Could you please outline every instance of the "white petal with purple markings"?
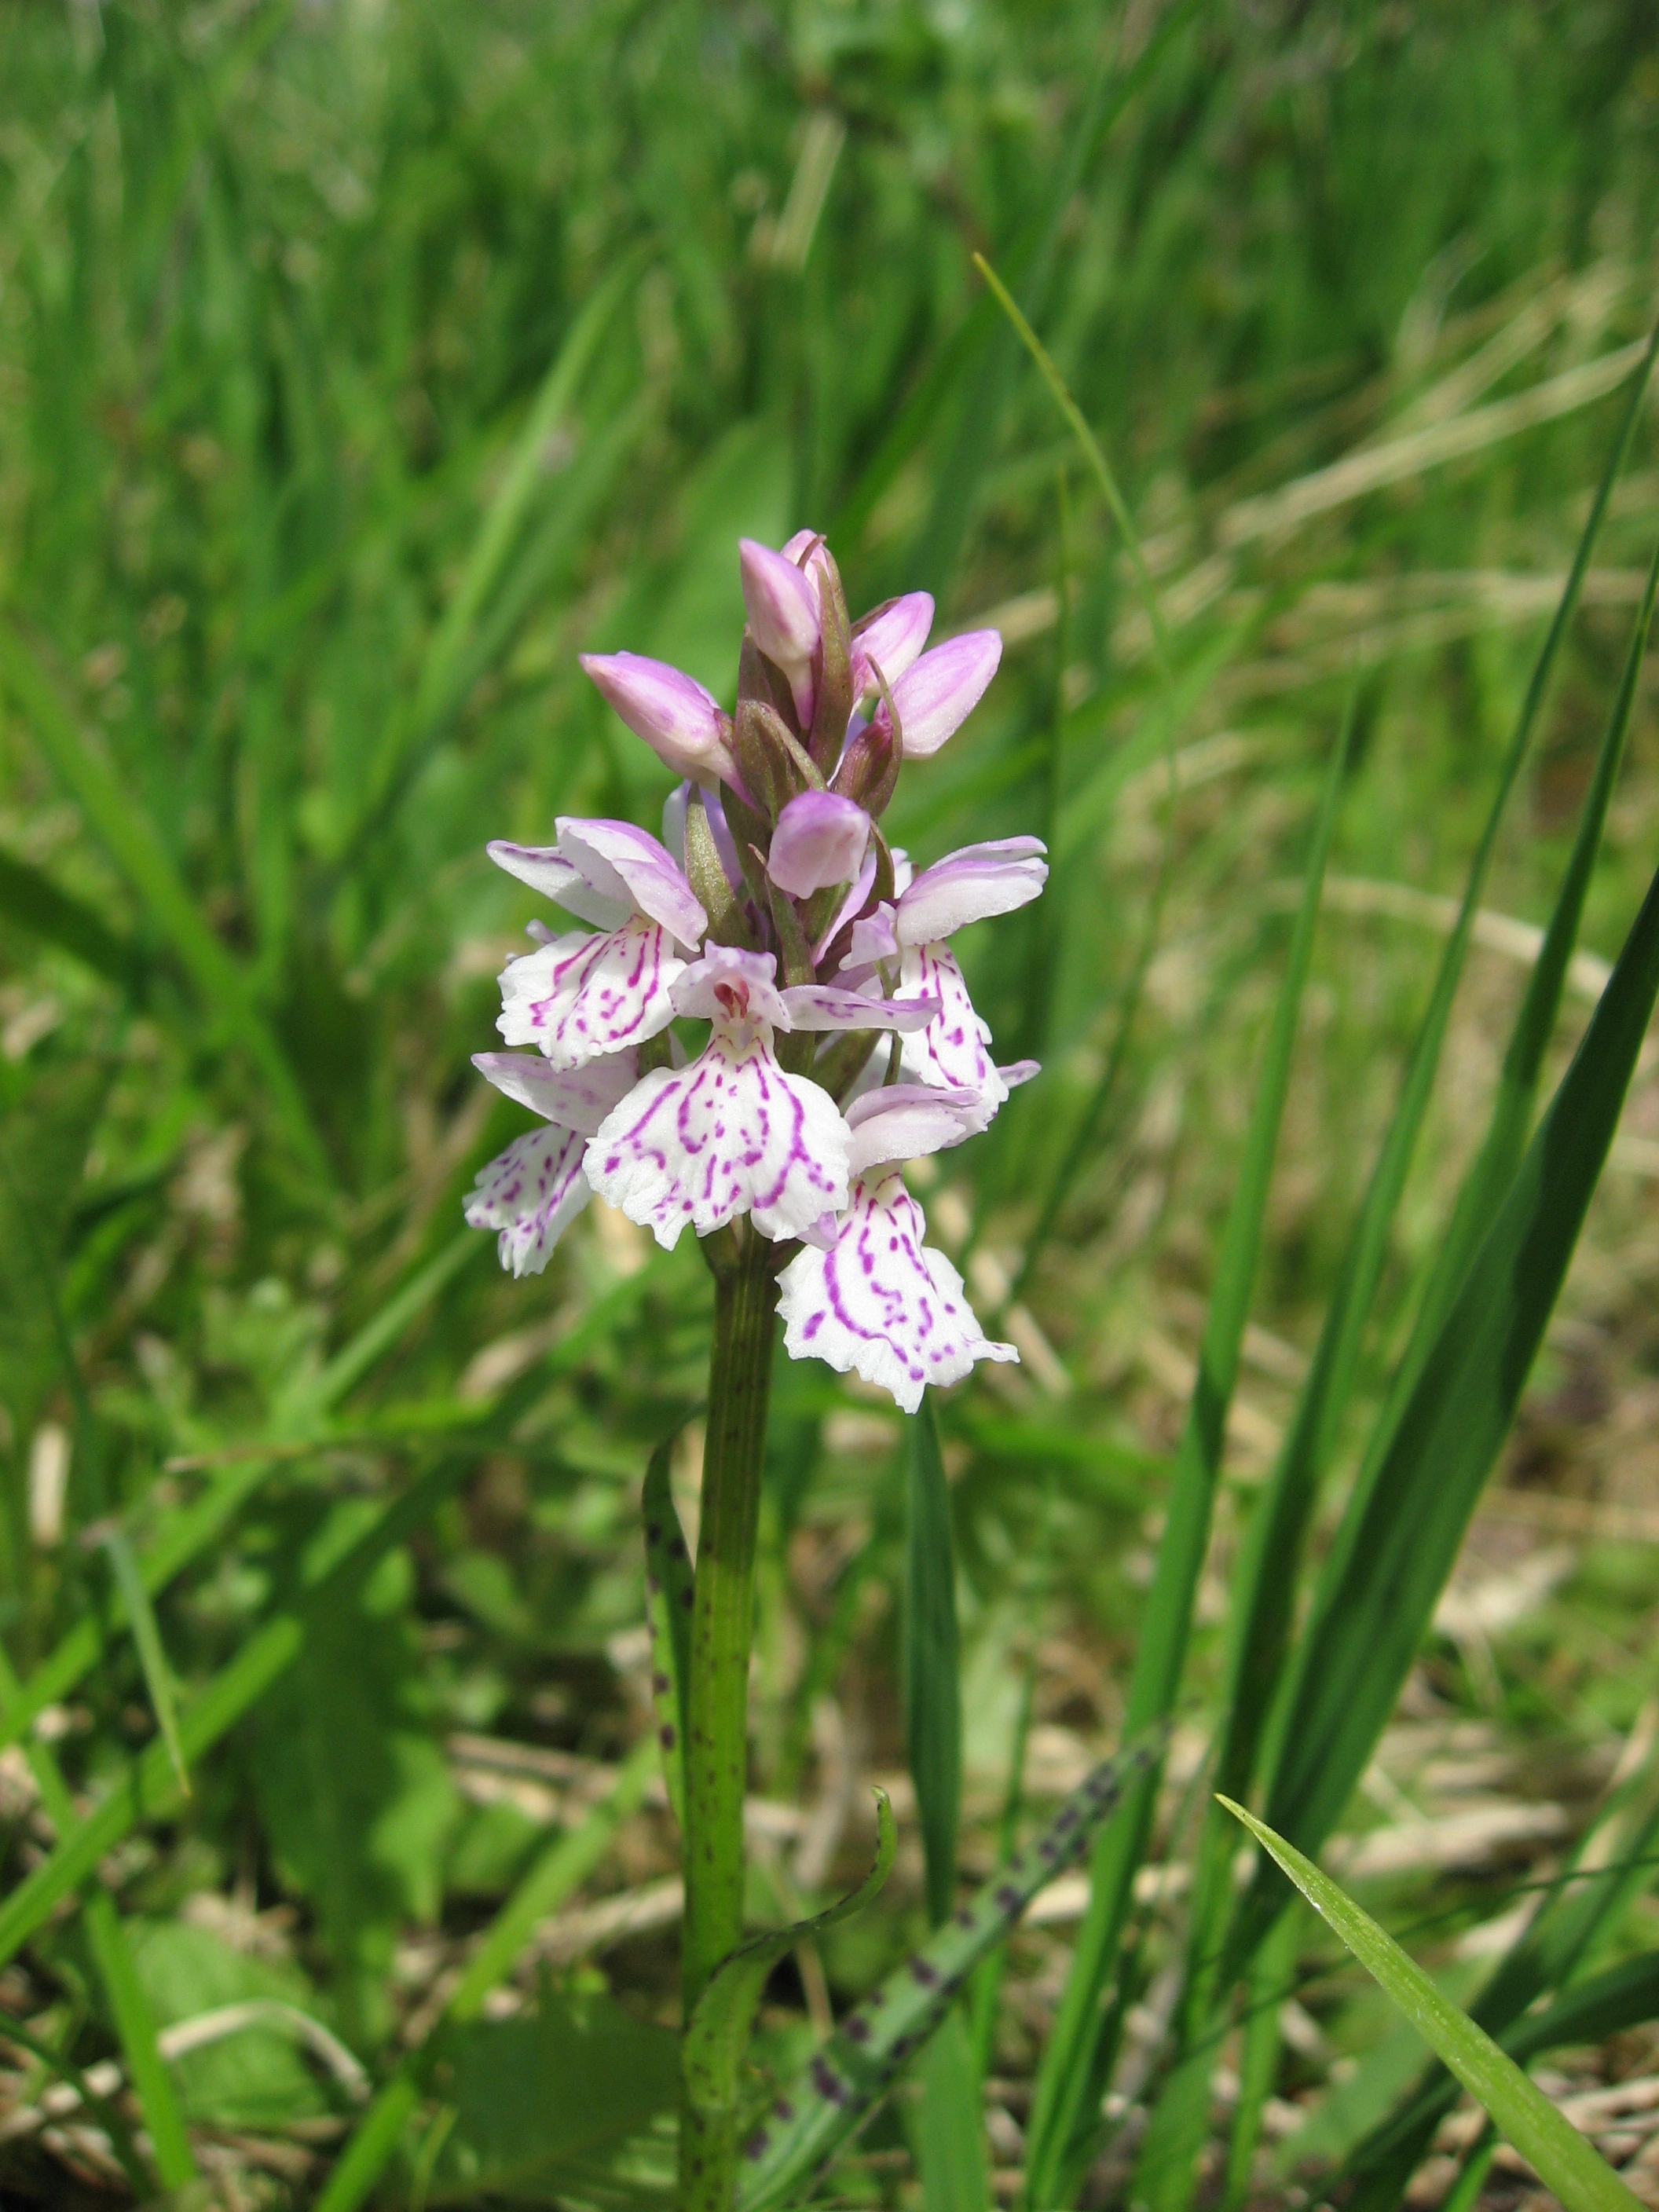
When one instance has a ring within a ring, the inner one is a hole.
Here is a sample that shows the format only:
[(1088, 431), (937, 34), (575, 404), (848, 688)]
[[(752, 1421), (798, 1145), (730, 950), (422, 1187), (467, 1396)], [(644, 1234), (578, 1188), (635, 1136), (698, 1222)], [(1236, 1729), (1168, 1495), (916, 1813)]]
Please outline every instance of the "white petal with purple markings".
[(932, 944), (903, 948), (900, 988), (903, 996), (939, 1000), (941, 1010), (922, 1031), (904, 1037), (901, 1052), (901, 1072), (908, 1080), (936, 1087), (975, 1091), (994, 1109), (1008, 1096), (1008, 1085), (992, 1057), (990, 1030), (974, 1009), (959, 966), (947, 945)]
[(635, 916), (618, 930), (601, 935), (568, 933), (511, 962), (500, 977), (504, 1006), (497, 1027), (507, 1044), (537, 1046), (556, 1068), (570, 1069), (653, 1037), (668, 1026), (675, 1013), (669, 991), (688, 964), (674, 950), (669, 933), (659, 924)]
[(570, 860), (556, 848), (535, 848), (497, 839), (487, 845), (488, 856), (501, 868), (582, 919), (606, 930), (619, 927), (635, 911), (634, 902), (623, 886), (615, 896), (596, 892)]
[(849, 1131), (827, 1091), (805, 1078), (787, 1074), (778, 1065), (763, 1024), (717, 1022), (705, 1052), (688, 1068), (651, 1070), (601, 1127), (586, 1155), (587, 1178), (599, 1194), (671, 1248), (688, 1224), (701, 1237), (747, 1211), (762, 1235), (779, 1242), (800, 1235), (826, 1211), (838, 1211), (847, 1201)]
[(846, 1118), (854, 1134), (848, 1163), (854, 1176), (866, 1175), (872, 1167), (927, 1156), (955, 1146), (987, 1127), (994, 1112), (979, 1092), (968, 1090), (947, 1091), (915, 1084), (898, 1084), (865, 1092), (846, 1107)]
[(480, 1171), (464, 1210), (470, 1227), (497, 1231), (500, 1264), (516, 1277), (542, 1272), (565, 1228), (589, 1200), (592, 1190), (581, 1170), (586, 1141), (578, 1131), (550, 1126), (528, 1132)]
[(902, 1000), (890, 1000), (829, 983), (791, 987), (780, 994), (788, 1017), (787, 1026), (798, 1030), (821, 1031), (880, 1029), (905, 1032), (922, 1030), (940, 1012), (940, 1001), (908, 997)]
[(779, 1310), (786, 1324), (785, 1348), (793, 1358), (817, 1357), (839, 1372), (854, 1371), (890, 1393), (906, 1412), (915, 1413), (927, 1383), (942, 1388), (963, 1377), (978, 1360), (1017, 1361), (1014, 1346), (988, 1340), (968, 1304), (960, 1274), (945, 1255), (925, 1245), (926, 1220), (896, 1168), (859, 1177), (830, 1251), (806, 1246), (781, 1274)]

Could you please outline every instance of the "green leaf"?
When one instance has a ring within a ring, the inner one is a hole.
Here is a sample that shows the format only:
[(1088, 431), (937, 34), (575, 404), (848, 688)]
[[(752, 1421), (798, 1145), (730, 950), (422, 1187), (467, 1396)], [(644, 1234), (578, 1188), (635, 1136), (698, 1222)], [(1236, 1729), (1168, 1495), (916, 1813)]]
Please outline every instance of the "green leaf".
[(698, 2002), (685, 2033), (680, 2065), (688, 2100), (709, 2113), (729, 2112), (737, 2103), (741, 2065), (760, 1996), (773, 1966), (793, 1949), (865, 1908), (884, 1887), (896, 1851), (896, 1826), (885, 1791), (876, 1790), (878, 1844), (871, 1870), (857, 1887), (829, 1907), (803, 1921), (750, 1939), (727, 1957), (716, 1970)]
[(945, 2019), (973, 1967), (1014, 1925), (1036, 1893), (1081, 1854), (1130, 1781), (1151, 1767), (1161, 1742), (1161, 1731), (1102, 1763), (1063, 1804), (1044, 1831), (1003, 1868), (931, 1940), (858, 2006), (800, 2075), (788, 2083), (745, 2144), (738, 2192), (738, 2212), (761, 2212), (797, 2193), (870, 2112)]
[(1571, 2212), (1631, 2212), (1641, 2202), (1499, 2045), (1445, 1996), (1397, 1944), (1308, 1858), (1234, 1802), (1222, 1801), (1267, 1850), (1514, 2146)]
[[(1353, 730), (1352, 708), (1333, 751), (1285, 972), (1275, 1006), (1217, 1265), (1193, 1397), (1176, 1462), (1128, 1696), (1125, 1725), (1133, 1734), (1165, 1719), (1173, 1708), (1186, 1653), (1197, 1588), (1208, 1542), (1214, 1493), (1249, 1311), (1302, 996), (1310, 963), (1324, 873)], [(1040, 2067), (1032, 2117), (1028, 2186), (1031, 2203), (1058, 2204), (1100, 2106), (1103, 1993), (1112, 1973), (1135, 1871), (1144, 1854), (1155, 1792), (1154, 1772), (1126, 1791), (1125, 1804), (1096, 1845), (1090, 1899), (1053, 2035)]]
[(677, 1823), (684, 1826), (684, 1761), (693, 1588), (692, 1567), (671, 1488), (669, 1474), (672, 1438), (659, 1444), (648, 1462), (642, 1493), (647, 1615), (653, 1712), (670, 1803)]
[(276, 1964), (239, 1950), (212, 1929), (169, 1919), (127, 1922), (136, 1971), (153, 2014), (162, 2029), (228, 2007), (252, 2008), (238, 2031), (186, 2050), (172, 2061), (186, 2112), (193, 2121), (215, 2127), (266, 2130), (326, 2116), (331, 2101), (289, 2029), (277, 2025), (277, 2006), (307, 2013), (316, 2001), (304, 1975), (291, 1963)]
[(348, 2039), (365, 2050), (381, 2040), (391, 2020), (384, 1985), (398, 1927), (407, 1919), (431, 1921), (441, 1902), (443, 1851), (459, 1807), (441, 1748), (419, 1703), (419, 1655), (410, 1610), (412, 1577), (406, 1553), (386, 1556), (362, 1586), (313, 1611), (302, 1650), (262, 1706), (255, 1739), (252, 1778), (274, 1862), (285, 1884), (312, 1901), (324, 1942), (340, 1971), (339, 2002)]
[(921, 1409), (908, 1424), (907, 1541), (903, 1622), (903, 1700), (908, 1752), (922, 1835), (929, 1918), (936, 1928), (947, 1919), (953, 1905), (962, 1764), (962, 1713), (951, 1504), (933, 1401), (925, 1395)]
[(558, 2196), (559, 2174), (637, 2134), (672, 2105), (677, 2083), (676, 2039), (670, 2031), (636, 2019), (607, 1997), (567, 1996), (544, 1987), (533, 2017), (488, 2022), (477, 2021), (446, 2031), (441, 2038), (435, 2086), (454, 2118), (434, 2164), (426, 2197), (431, 2206), (471, 2203), (489, 2196), (545, 2203)]

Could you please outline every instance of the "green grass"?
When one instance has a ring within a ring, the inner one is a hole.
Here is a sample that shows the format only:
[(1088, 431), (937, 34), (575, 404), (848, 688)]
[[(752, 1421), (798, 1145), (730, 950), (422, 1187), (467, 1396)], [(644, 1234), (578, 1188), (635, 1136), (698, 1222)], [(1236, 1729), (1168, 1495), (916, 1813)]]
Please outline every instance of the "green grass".
[[(362, 2106), (319, 2049), (248, 2027), (181, 2055), (179, 2024), (282, 1992), (369, 2069), (374, 2119), (338, 2172), (437, 2205), (522, 2184), (584, 2203), (663, 2201), (659, 2046), (603, 2059), (675, 2015), (672, 1929), (602, 1939), (568, 1917), (673, 1873), (666, 1804), (603, 1818), (603, 1785), (650, 1726), (641, 1488), (657, 1443), (689, 1516), (712, 1298), (702, 1270), (591, 1209), (541, 1279), (512, 1284), (459, 1218), (473, 1174), (521, 1121), (467, 1065), (494, 1041), (495, 976), (532, 908), (482, 850), (582, 811), (654, 821), (666, 781), (584, 684), (580, 649), (654, 652), (730, 693), (741, 617), (734, 539), (826, 527), (856, 606), (925, 582), (948, 626), (1003, 623), (1004, 670), (968, 731), (904, 781), (891, 833), (925, 860), (971, 838), (1040, 831), (1056, 855), (1046, 898), (963, 950), (1003, 1057), (1036, 1053), (1046, 1073), (918, 1194), (1022, 1368), (988, 1370), (938, 1406), (957, 1611), (898, 1420), (812, 1366), (775, 1376), (759, 1587), (753, 1788), (779, 1806), (752, 1853), (755, 1926), (805, 1921), (868, 1869), (867, 1777), (899, 1778), (900, 1856), (880, 1901), (772, 1972), (754, 2051), (778, 2080), (922, 1937), (949, 1885), (983, 1878), (1131, 1719), (1176, 1716), (1162, 1787), (1105, 1832), (1097, 1984), (1064, 1998), (1076, 1920), (1015, 1935), (998, 1997), (842, 2155), (840, 2202), (944, 2204), (1032, 2154), (1057, 2203), (1158, 2202), (1284, 2201), (1308, 2137), (1382, 2212), (1451, 2102), (1316, 1923), (1234, 1904), (1206, 1766), (1342, 1883), (1559, 2096), (1652, 2069), (1651, 1466), (1658, 1115), (1632, 982), (1620, 1047), (1563, 1078), (1659, 860), (1659, 745), (1637, 627), (1659, 512), (1650, 398), (1635, 424), (1505, 808), (1493, 803), (1656, 304), (1659, 44), (1635, 4), (1160, 9), (807, 0), (796, 6), (72, 5), (0, 9), (0, 1634), (21, 1687), (0, 1720), (58, 1779), (0, 1768), (3, 2100), (121, 2067), (113, 2147), (24, 2130), (0, 2144), (0, 2195), (54, 2204), (141, 2161), (279, 2206), (316, 2203)], [(1346, 702), (1353, 720), (1312, 944), (1295, 918)], [(1098, 447), (1091, 458), (975, 269), (979, 252), (1008, 286)], [(1442, 2145), (1495, 2207), (1514, 2177), (1455, 2129)], [(536, 2085), (549, 2065), (594, 2085), (548, 2136)], [(497, 1997), (445, 2005), (482, 1929)], [(1451, 921), (1490, 815), (1492, 845), (1467, 947)], [(1278, 1499), (1295, 1577), (1264, 1571), (1261, 1497)], [(539, 1966), (523, 1950), (544, 1896), (567, 1917)], [(1642, 1864), (1542, 1892), (1579, 1852)], [(1113, 1982), (1102, 2036), (1054, 2026)], [(1566, 1195), (1548, 1133), (1589, 1130)], [(1478, 1933), (1541, 1898), (1521, 1949)]]

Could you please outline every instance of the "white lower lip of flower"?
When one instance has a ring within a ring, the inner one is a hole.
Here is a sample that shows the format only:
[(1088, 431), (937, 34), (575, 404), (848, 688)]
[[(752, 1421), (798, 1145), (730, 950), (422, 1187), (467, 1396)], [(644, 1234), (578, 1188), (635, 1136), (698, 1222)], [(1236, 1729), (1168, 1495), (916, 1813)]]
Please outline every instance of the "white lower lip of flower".
[(570, 932), (511, 962), (500, 977), (504, 1007), (496, 1026), (507, 1043), (538, 1046), (556, 1068), (577, 1068), (595, 1057), (642, 1042), (665, 1030), (675, 1016), (669, 992), (687, 967), (662, 926), (636, 916), (619, 929), (599, 936)]
[(827, 1210), (839, 1211), (847, 1202), (849, 1130), (829, 1094), (806, 1078), (787, 1074), (777, 1063), (763, 1026), (717, 1022), (706, 1050), (689, 1068), (651, 1070), (605, 1121), (589, 1147), (585, 1168), (593, 1190), (671, 1248), (688, 1225), (702, 1237), (747, 1212), (761, 1234), (777, 1242), (798, 1237)]
[(890, 1393), (906, 1413), (915, 1413), (928, 1384), (943, 1388), (964, 1377), (978, 1360), (1018, 1361), (1015, 1346), (987, 1340), (967, 1300), (961, 1276), (946, 1255), (925, 1245), (926, 1220), (896, 1168), (855, 1180), (851, 1201), (828, 1251), (806, 1246), (781, 1273), (779, 1310), (786, 1324), (785, 1347), (792, 1358), (817, 1358), (841, 1373), (852, 1370)]
[(587, 1140), (577, 1132), (550, 1126), (531, 1130), (483, 1169), (465, 1206), (465, 1218), (471, 1227), (497, 1231), (500, 1265), (517, 1277), (543, 1271), (563, 1231), (587, 1203), (592, 1193), (581, 1169)]

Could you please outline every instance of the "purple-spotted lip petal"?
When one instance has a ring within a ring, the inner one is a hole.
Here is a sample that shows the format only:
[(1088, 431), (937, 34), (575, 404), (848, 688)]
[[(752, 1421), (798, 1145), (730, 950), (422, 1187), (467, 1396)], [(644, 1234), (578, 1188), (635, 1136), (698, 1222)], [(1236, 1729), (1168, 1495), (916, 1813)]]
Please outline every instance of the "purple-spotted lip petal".
[(700, 781), (732, 775), (731, 722), (707, 688), (668, 664), (625, 651), (606, 655), (582, 654), (579, 664), (626, 725), (645, 741), (677, 775)]
[(555, 848), (528, 847), (498, 839), (487, 845), (488, 855), (498, 866), (585, 921), (607, 930), (619, 928), (635, 911), (633, 899), (623, 885), (609, 893), (597, 891), (580, 870)]
[(872, 824), (867, 812), (849, 799), (825, 790), (800, 792), (783, 806), (775, 827), (766, 866), (773, 881), (793, 896), (804, 898), (832, 885), (850, 882), (858, 873), (867, 848)]
[(866, 1093), (845, 1109), (845, 1117), (854, 1134), (849, 1162), (852, 1172), (859, 1175), (878, 1165), (927, 1156), (960, 1143), (987, 1127), (995, 1110), (979, 1092), (964, 1089), (945, 1089), (915, 1084), (898, 1084)]
[(925, 1029), (941, 1012), (941, 1002), (936, 998), (896, 1000), (873, 997), (833, 984), (813, 984), (787, 988), (781, 995), (793, 1030), (818, 1031), (872, 1029), (912, 1032)]
[(555, 1069), (540, 1054), (493, 1052), (472, 1054), (472, 1064), (496, 1089), (555, 1125), (591, 1137), (637, 1079), (637, 1054), (629, 1048), (569, 1070)]
[(957, 851), (916, 875), (897, 901), (895, 929), (900, 944), (937, 942), (973, 922), (1016, 909), (1040, 895), (1048, 872), (1042, 842), (1031, 836), (981, 843)]
[(794, 560), (748, 538), (738, 541), (742, 586), (750, 627), (762, 652), (793, 676), (808, 668), (821, 636), (821, 617), (817, 591)]
[(630, 908), (666, 928), (681, 943), (693, 947), (701, 942), (708, 920), (685, 877), (663, 844), (635, 825), (610, 819), (560, 817), (557, 822), (560, 854), (572, 863), (591, 888), (603, 897), (626, 897)]
[(672, 986), (670, 995), (675, 1011), (683, 1016), (709, 1019), (720, 1024), (744, 1018), (787, 1030), (793, 1025), (786, 994), (780, 994), (775, 985), (776, 957), (719, 945), (709, 945), (700, 960), (687, 968)]
[[(1000, 665), (1002, 639), (994, 629), (961, 634), (921, 655), (892, 688), (893, 703), (900, 720), (905, 759), (926, 759), (937, 753), (978, 703)], [(888, 719), (884, 702), (872, 716), (872, 723), (884, 724)]]
[(927, 592), (914, 592), (899, 597), (853, 639), (852, 684), (854, 700), (863, 699), (877, 690), (876, 668), (890, 688), (909, 670), (925, 647), (934, 615), (934, 600)]

